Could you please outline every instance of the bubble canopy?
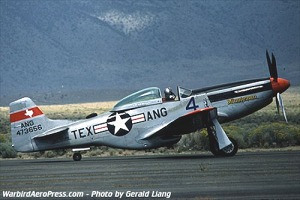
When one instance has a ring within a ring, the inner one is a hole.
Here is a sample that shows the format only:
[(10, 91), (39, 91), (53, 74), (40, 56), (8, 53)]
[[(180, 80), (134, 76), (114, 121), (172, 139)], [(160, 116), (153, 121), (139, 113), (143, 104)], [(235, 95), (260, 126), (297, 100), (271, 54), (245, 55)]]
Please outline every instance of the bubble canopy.
[(129, 95), (126, 97), (122, 99), (113, 107), (112, 111), (126, 110), (128, 109), (146, 106), (150, 105), (161, 104), (162, 102), (162, 98), (160, 89), (156, 87), (150, 87), (141, 90)]

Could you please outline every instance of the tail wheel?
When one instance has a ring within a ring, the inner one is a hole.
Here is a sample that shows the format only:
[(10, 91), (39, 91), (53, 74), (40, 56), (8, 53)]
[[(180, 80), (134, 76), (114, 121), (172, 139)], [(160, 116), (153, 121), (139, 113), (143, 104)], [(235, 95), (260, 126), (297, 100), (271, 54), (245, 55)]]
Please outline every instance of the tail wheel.
[(228, 146), (221, 150), (219, 149), (217, 141), (211, 135), (210, 137), (210, 150), (215, 156), (219, 156), (228, 157), (233, 156), (237, 153), (238, 149), (238, 145), (236, 141), (236, 140), (232, 139), (234, 138), (229, 137), (229, 139), (232, 143), (232, 144)]
[(73, 160), (76, 161), (80, 161), (82, 157), (81, 154), (77, 152), (78, 153), (74, 153), (73, 156)]

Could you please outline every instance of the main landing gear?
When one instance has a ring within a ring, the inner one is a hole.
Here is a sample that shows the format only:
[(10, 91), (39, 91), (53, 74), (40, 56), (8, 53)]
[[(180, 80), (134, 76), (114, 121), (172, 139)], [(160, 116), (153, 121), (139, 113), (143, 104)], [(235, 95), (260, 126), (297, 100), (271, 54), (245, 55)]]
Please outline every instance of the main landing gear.
[(212, 136), (209, 136), (210, 146), (210, 151), (216, 156), (228, 157), (233, 156), (237, 153), (238, 149), (238, 145), (236, 141), (236, 140), (232, 139), (234, 138), (229, 137), (229, 140), (233, 143), (228, 146), (220, 150), (219, 147), (218, 143), (214, 137), (212, 139)]
[(238, 149), (238, 145), (237, 141), (230, 137), (228, 137), (228, 138), (232, 144), (231, 144), (227, 146), (222, 149), (219, 148), (219, 144), (216, 136), (216, 132), (214, 127), (209, 127), (207, 128), (210, 145), (210, 151), (216, 156), (228, 157), (233, 156), (237, 153)]

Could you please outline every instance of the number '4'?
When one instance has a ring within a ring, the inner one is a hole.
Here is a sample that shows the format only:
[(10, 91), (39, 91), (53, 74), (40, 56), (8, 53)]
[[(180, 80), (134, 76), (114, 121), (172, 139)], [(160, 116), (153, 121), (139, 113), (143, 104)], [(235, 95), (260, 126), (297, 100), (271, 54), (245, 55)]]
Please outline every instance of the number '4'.
[(200, 105), (196, 105), (194, 97), (192, 97), (188, 103), (186, 107), (186, 110), (191, 110), (191, 109), (195, 110), (200, 107), (198, 106)]

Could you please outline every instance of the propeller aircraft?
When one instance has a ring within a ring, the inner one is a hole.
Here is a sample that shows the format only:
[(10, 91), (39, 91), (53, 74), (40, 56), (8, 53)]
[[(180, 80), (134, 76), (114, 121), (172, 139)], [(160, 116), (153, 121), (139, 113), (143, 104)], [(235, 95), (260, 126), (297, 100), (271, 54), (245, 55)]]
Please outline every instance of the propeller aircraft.
[(182, 135), (191, 133), (201, 129), (207, 129), (211, 152), (217, 156), (234, 156), (238, 150), (238, 143), (232, 138), (228, 137), (220, 124), (246, 116), (266, 106), (276, 99), (277, 111), (281, 110), (287, 123), (287, 119), (283, 102), (280, 94), (289, 88), (290, 84), (288, 80), (278, 77), (275, 55), (270, 56), (266, 50), (267, 62), (271, 76), (267, 78), (247, 80), (199, 89), (187, 89), (177, 86), (177, 98), (172, 100), (162, 96), (160, 89), (156, 87), (147, 88), (134, 93), (120, 100), (110, 111), (99, 115), (92, 114), (79, 121), (49, 119), (30, 98), (25, 97), (10, 103), (10, 116), (12, 140), (12, 144), (16, 151), (23, 152), (31, 152), (58, 149), (73, 148), (73, 160), (78, 161), (82, 159), (80, 151), (89, 150), (91, 146), (106, 146), (125, 149), (135, 149), (139, 150), (156, 148), (175, 144), (181, 139)]

